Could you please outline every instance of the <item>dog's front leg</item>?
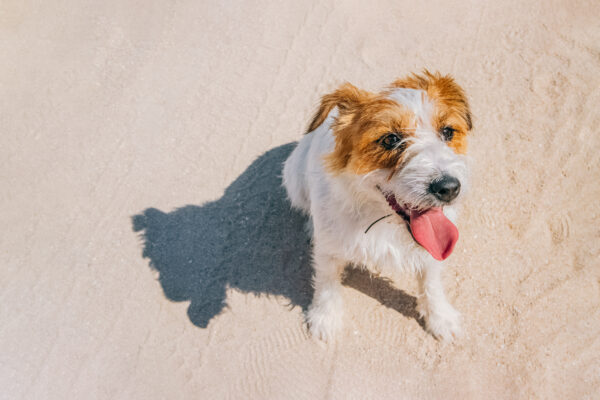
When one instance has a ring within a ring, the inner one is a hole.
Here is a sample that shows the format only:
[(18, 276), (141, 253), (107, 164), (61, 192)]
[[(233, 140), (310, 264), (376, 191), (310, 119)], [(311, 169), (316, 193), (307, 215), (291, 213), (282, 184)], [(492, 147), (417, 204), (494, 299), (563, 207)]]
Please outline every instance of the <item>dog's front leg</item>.
[(445, 295), (441, 280), (441, 272), (443, 265), (440, 261), (432, 261), (425, 264), (418, 275), (419, 283), (419, 292), (417, 310), (421, 316), (425, 321), (428, 331), (437, 338), (445, 340), (451, 340), (461, 334), (461, 315), (448, 302)]
[(343, 310), (343, 306), (341, 278), (345, 265), (344, 261), (326, 254), (319, 252), (316, 247), (313, 258), (314, 270), (314, 294), (312, 302), (307, 314), (307, 320), (311, 334), (315, 337), (325, 341), (329, 341), (333, 340), (342, 327)]

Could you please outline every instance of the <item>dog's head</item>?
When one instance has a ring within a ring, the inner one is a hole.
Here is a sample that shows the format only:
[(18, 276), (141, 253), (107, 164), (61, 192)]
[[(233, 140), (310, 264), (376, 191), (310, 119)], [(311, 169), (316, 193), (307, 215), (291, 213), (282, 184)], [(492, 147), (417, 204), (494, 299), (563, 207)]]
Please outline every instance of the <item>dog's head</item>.
[(420, 75), (414, 75), (395, 81), (389, 89), (377, 94), (361, 90), (350, 84), (345, 84), (334, 92), (323, 97), (321, 105), (310, 126), (309, 131), (316, 129), (335, 107), (339, 111), (333, 126), (335, 141), (334, 151), (325, 158), (329, 173), (356, 177), (361, 183), (361, 190), (374, 191), (387, 200), (391, 208), (406, 219), (416, 240), (437, 259), (444, 259), (450, 254), (458, 235), (453, 224), (444, 217), (441, 207), (457, 202), (466, 185), (467, 168), (464, 156), (467, 146), (467, 136), (472, 127), (471, 116), (466, 96), (458, 84), (450, 77), (426, 72)]

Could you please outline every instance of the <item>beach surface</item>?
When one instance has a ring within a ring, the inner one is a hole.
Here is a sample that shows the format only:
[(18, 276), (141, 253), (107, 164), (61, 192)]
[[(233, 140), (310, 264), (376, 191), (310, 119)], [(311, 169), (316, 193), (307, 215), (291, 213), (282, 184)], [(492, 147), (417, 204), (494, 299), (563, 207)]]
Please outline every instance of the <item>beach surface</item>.
[[(338, 1), (58, 1), (35, 2), (10, 0), (0, 3), (0, 138), (0, 223), (0, 399), (599, 399), (600, 387), (600, 1), (474, 1), (468, 2)], [(466, 89), (475, 120), (469, 143), (471, 184), (459, 217), (460, 241), (445, 266), (444, 282), (450, 302), (463, 314), (464, 336), (453, 343), (438, 342), (424, 330), (415, 310), (416, 283), (411, 274), (379, 278), (350, 268), (344, 282), (345, 326), (336, 343), (324, 344), (308, 336), (302, 317), (312, 295), (309, 239), (304, 232), (305, 218), (290, 210), (281, 185), (281, 165), (306, 128), (320, 97), (345, 81), (376, 92), (395, 79), (424, 68), (451, 74)]]

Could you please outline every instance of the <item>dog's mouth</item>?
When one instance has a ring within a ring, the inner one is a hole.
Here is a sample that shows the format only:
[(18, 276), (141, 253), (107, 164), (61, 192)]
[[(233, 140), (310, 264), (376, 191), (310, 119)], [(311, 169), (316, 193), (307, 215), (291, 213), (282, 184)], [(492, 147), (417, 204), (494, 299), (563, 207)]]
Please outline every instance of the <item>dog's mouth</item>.
[(433, 207), (423, 211), (415, 208), (403, 203), (399, 203), (393, 193), (385, 192), (381, 191), (391, 208), (406, 221), (414, 239), (436, 259), (441, 261), (447, 258), (452, 252), (458, 239), (458, 229), (444, 214), (441, 207)]

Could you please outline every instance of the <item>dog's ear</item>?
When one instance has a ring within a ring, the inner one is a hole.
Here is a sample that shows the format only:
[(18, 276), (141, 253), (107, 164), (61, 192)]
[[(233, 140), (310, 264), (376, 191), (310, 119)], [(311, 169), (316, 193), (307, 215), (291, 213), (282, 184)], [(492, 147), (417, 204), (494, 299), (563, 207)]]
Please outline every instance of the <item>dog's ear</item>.
[(442, 75), (438, 72), (432, 73), (425, 68), (421, 74), (414, 74), (396, 81), (390, 86), (394, 88), (405, 88), (420, 89), (426, 91), (429, 97), (443, 102), (446, 106), (459, 113), (466, 125), (467, 130), (472, 130), (473, 126), (472, 121), (472, 117), (468, 101), (463, 89), (456, 83), (452, 76), (448, 75)]
[(461, 116), (465, 123), (468, 131), (472, 130), (473, 126), (471, 113), (468, 101), (465, 93), (461, 86), (457, 84), (453, 77), (449, 75), (442, 75), (438, 73), (432, 74), (425, 70), (425, 73), (429, 80), (428, 91), (427, 89), (429, 97), (437, 98), (445, 104), (446, 106), (455, 111)]
[(357, 107), (363, 99), (368, 97), (369, 93), (356, 87), (349, 83), (344, 83), (335, 91), (322, 97), (320, 105), (309, 126), (307, 133), (311, 132), (320, 126), (325, 120), (334, 107), (338, 107), (341, 115)]

